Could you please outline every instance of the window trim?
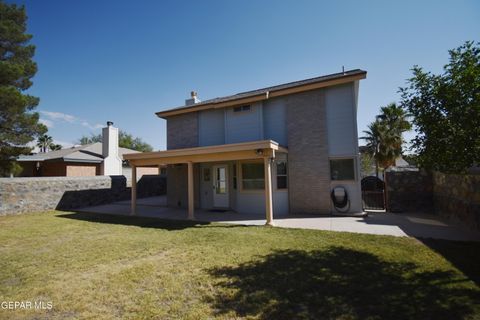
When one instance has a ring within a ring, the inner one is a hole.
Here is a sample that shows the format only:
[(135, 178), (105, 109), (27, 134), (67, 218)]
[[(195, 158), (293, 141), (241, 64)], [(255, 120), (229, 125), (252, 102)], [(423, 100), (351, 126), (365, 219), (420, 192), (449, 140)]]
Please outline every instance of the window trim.
[(234, 162), (232, 166), (232, 172), (233, 170), (232, 179), (232, 190), (237, 191), (238, 189), (238, 180), (239, 182), (238, 175), (238, 167), (237, 162)]
[[(333, 183), (341, 183), (356, 182), (358, 181), (357, 164), (357, 157), (352, 155), (353, 156), (337, 156), (329, 157), (329, 173), (330, 181)], [(334, 180), (331, 177), (331, 166), (330, 161), (332, 161), (333, 160), (353, 160), (353, 167), (354, 179)]]
[[(242, 193), (252, 193), (256, 194), (261, 193), (263, 194), (265, 192), (265, 188), (261, 189), (244, 189), (243, 186), (243, 172), (242, 165), (245, 163), (258, 163), (263, 165), (264, 167), (264, 163), (262, 159), (253, 159), (251, 160), (243, 160), (238, 162), (238, 182), (237, 181), (238, 186), (237, 190)], [(263, 179), (265, 180), (265, 176)]]

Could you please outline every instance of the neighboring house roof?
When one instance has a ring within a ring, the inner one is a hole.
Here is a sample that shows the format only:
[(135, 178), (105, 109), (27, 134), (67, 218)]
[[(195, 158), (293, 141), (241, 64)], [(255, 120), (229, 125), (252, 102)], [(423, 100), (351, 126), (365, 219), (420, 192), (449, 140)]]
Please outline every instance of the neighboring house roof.
[[(55, 160), (59, 161), (72, 162), (100, 163), (103, 161), (102, 150), (102, 145), (101, 141), (96, 143), (90, 144), (69, 148), (44, 153), (40, 153), (32, 155), (23, 155), (18, 157), (17, 161), (23, 162), (28, 161), (51, 161)], [(124, 157), (124, 154), (131, 153), (139, 153), (139, 151), (134, 150), (126, 148), (119, 147), (119, 156), (123, 161)]]
[(228, 96), (215, 98), (200, 102), (187, 106), (183, 106), (163, 111), (157, 112), (156, 115), (163, 118), (176, 115), (203, 110), (224, 107), (265, 100), (269, 98), (306, 91), (312, 90), (328, 86), (336, 85), (366, 78), (366, 71), (356, 69), (343, 72), (288, 83), (240, 93)]
[(395, 166), (400, 167), (406, 167), (411, 165), (405, 160), (404, 159), (401, 155), (400, 157), (398, 157), (395, 161)]

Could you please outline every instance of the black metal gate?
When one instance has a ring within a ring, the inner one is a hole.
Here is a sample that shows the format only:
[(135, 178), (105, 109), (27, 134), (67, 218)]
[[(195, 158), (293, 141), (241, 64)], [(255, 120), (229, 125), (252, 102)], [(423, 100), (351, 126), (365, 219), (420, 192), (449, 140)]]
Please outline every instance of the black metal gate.
[(368, 176), (361, 180), (362, 197), (363, 209), (366, 210), (385, 210), (385, 183), (380, 179), (374, 176)]

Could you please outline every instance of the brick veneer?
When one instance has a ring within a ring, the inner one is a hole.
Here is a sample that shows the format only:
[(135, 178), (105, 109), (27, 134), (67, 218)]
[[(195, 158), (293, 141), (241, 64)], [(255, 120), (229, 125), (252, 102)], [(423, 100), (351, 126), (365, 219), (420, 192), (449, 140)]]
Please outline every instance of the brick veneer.
[(288, 152), (289, 170), (289, 193), (290, 213), (330, 213), (330, 181), (325, 101), (323, 90), (316, 90), (293, 95), (286, 97), (287, 109)]
[(174, 149), (194, 147), (198, 147), (198, 113), (196, 112), (186, 114), (169, 117), (167, 123), (167, 149)]

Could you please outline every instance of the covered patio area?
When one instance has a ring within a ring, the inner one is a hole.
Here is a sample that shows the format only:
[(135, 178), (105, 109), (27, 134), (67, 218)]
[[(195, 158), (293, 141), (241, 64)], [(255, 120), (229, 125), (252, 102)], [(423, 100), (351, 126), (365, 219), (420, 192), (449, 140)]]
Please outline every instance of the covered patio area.
[[(194, 165), (198, 164), (246, 160), (262, 161), (263, 165), (264, 177), (263, 189), (265, 208), (264, 212), (265, 224), (270, 225), (274, 225), (273, 212), (274, 208), (273, 204), (272, 185), (272, 164), (276, 157), (277, 153), (287, 154), (288, 150), (280, 146), (275, 141), (267, 140), (192, 148), (188, 148), (146, 153), (128, 154), (123, 156), (129, 162), (132, 167), (132, 186), (131, 191), (130, 214), (137, 215), (137, 203), (136, 168), (146, 166), (159, 165), (186, 165), (187, 167), (187, 219), (193, 220), (196, 218), (195, 205), (195, 184), (199, 178), (194, 176)], [(216, 193), (221, 193), (229, 182), (219, 176), (213, 179), (213, 187)], [(171, 210), (175, 211), (180, 209), (166, 202), (164, 207), (169, 206)], [(223, 206), (228, 209), (229, 205)], [(178, 180), (173, 183), (180, 183)], [(246, 215), (242, 213), (244, 219)]]

